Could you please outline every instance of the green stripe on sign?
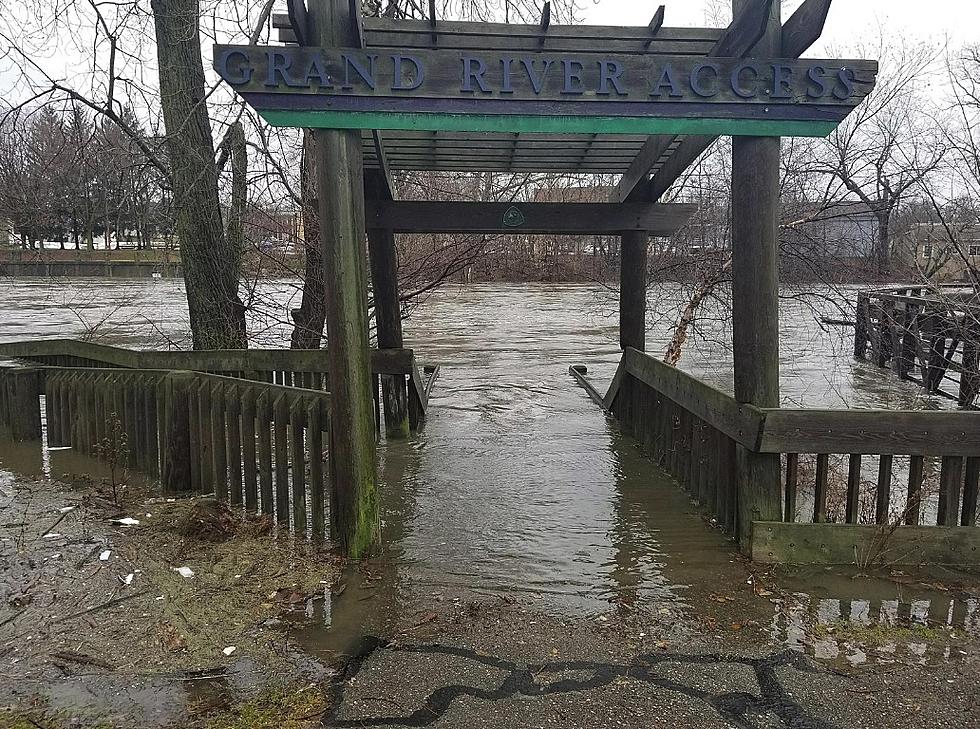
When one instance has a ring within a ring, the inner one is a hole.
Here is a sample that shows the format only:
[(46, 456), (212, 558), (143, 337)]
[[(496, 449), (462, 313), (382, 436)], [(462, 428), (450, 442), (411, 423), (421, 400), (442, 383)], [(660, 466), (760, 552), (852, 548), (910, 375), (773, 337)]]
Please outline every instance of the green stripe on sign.
[(525, 116), (513, 115), (454, 115), (423, 113), (407, 113), (263, 110), (260, 115), (273, 126), (300, 128), (478, 132), (574, 134), (675, 135), (826, 137), (838, 126), (837, 122), (719, 119), (707, 118), (606, 117)]

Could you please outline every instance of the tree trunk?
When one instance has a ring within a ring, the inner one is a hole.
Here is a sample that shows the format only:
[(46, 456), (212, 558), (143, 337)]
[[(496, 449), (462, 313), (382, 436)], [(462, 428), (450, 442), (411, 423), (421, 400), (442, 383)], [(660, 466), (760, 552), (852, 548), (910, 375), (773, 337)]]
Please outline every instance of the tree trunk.
[(226, 236), (223, 229), (218, 194), (218, 176), (212, 132), (205, 99), (205, 82), (199, 30), (200, 12), (198, 0), (152, 0), (158, 57), (161, 101), (167, 134), (167, 147), (171, 166), (176, 220), (194, 349), (242, 349), (247, 347), (244, 305), (237, 294), (243, 249), (233, 236)]
[(320, 236), (319, 217), (317, 206), (317, 188), (315, 166), (315, 147), (312, 133), (308, 129), (304, 134), (304, 145), (301, 176), (301, 188), (304, 244), (306, 255), (305, 276), (301, 307), (292, 311), (294, 326), (290, 344), (293, 349), (320, 349), (325, 323), (325, 294)]
[(891, 255), (890, 244), (890, 211), (882, 211), (877, 214), (878, 224), (878, 233), (875, 252), (875, 257), (877, 272), (880, 276), (886, 276), (890, 268), (890, 259)]

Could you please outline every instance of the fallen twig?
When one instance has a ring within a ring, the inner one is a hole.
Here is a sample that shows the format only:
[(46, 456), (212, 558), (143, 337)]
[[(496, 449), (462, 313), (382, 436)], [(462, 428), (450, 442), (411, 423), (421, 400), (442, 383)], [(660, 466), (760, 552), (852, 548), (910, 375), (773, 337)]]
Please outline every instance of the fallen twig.
[(42, 538), (47, 534), (52, 533), (53, 531), (67, 516), (75, 511), (75, 507), (73, 507), (68, 511), (63, 512), (54, 523), (35, 537), (33, 541), (36, 541)]
[(59, 651), (51, 654), (54, 658), (73, 663), (84, 665), (90, 665), (109, 670), (114, 670), (115, 666), (108, 662), (101, 659), (72, 651)]

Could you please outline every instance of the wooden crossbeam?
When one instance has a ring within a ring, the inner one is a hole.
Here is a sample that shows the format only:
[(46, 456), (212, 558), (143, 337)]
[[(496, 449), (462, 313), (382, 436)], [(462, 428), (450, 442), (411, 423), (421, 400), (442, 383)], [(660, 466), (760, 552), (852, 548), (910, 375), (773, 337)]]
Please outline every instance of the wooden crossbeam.
[(660, 5), (649, 25), (650, 34), (650, 38), (646, 45), (647, 49), (651, 46), (664, 23), (665, 19), (666, 6)]
[[(309, 25), (307, 9), (304, 0), (288, 0), (287, 5), (287, 27), (293, 31), (296, 41), (301, 45), (308, 45), (309, 37)], [(277, 25), (275, 20), (276, 27), (282, 27), (281, 22)]]
[[(610, 197), (613, 202), (642, 200), (657, 201), (691, 164), (695, 161), (717, 140), (716, 136), (673, 137), (669, 142), (662, 137), (650, 137)], [(716, 57), (742, 57), (758, 43), (766, 29), (773, 0), (758, 0), (735, 20), (709, 54)], [(818, 40), (822, 33), (832, 0), (806, 0), (784, 26), (782, 55), (786, 58), (798, 58)], [(669, 158), (664, 152), (673, 146)], [(652, 178), (646, 179), (651, 172)]]
[(802, 5), (797, 10), (783, 26), (782, 35), (782, 55), (786, 58), (798, 58), (815, 43), (822, 35), (830, 8), (832, 0), (809, 0)]
[(593, 235), (600, 234), (615, 235), (634, 230), (649, 231), (651, 236), (670, 236), (685, 224), (696, 211), (696, 205), (669, 205), (646, 203), (612, 204), (608, 203), (508, 203), (369, 200), (366, 204), (368, 227), (389, 229), (402, 233), (467, 233)]

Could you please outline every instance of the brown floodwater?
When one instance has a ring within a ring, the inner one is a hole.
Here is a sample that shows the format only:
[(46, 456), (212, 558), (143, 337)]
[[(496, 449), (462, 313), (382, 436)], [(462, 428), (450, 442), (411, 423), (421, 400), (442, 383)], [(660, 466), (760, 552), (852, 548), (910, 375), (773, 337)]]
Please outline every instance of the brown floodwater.
[[(361, 634), (383, 630), (406, 606), (433, 599), (509, 596), (532, 600), (540, 610), (568, 616), (596, 616), (623, 599), (642, 605), (669, 605), (681, 613), (695, 613), (710, 595), (732, 585), (733, 544), (717, 530), (708, 527), (679, 487), (656, 468), (570, 378), (568, 367), (584, 363), (597, 383), (608, 383), (619, 360), (614, 296), (602, 288), (585, 286), (489, 285), (445, 289), (430, 296), (406, 323), (406, 340), (424, 362), (443, 366), (425, 429), (409, 441), (382, 444), (380, 452), (385, 554), (371, 580), (352, 573), (343, 594), (311, 602), (306, 611), (292, 616), (295, 639), (313, 654), (341, 651)], [(189, 341), (181, 283), (172, 281), (140, 281), (8, 279), (0, 281), (0, 341), (42, 337), (94, 336), (107, 343), (133, 347), (161, 347)], [(797, 598), (774, 606), (770, 636), (776, 642), (823, 657), (870, 660), (893, 648), (870, 649), (832, 634), (839, 624), (926, 624), (976, 632), (980, 626), (976, 601), (961, 601), (935, 590), (912, 591), (887, 579), (852, 579), (852, 575), (825, 572), (787, 574), (786, 583)], [(807, 298), (788, 290), (782, 309), (782, 383), (786, 404), (835, 407), (940, 408), (946, 403), (926, 397), (918, 387), (848, 357), (850, 331), (820, 326), (819, 318), (842, 314), (825, 296)], [(696, 327), (680, 366), (726, 390), (732, 378), (724, 307), (712, 303)], [(289, 340), (288, 313), (298, 294), (295, 282), (263, 282), (254, 293), (251, 331), (262, 346), (283, 346)], [(98, 469), (98, 465), (69, 452), (0, 446), (0, 473), (55, 474)], [(678, 286), (653, 289), (650, 304), (659, 326), (650, 332), (651, 352), (662, 352), (683, 293)], [(912, 639), (892, 650), (918, 655), (921, 646)]]

